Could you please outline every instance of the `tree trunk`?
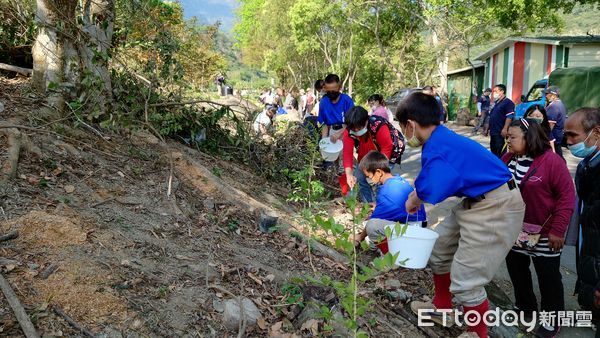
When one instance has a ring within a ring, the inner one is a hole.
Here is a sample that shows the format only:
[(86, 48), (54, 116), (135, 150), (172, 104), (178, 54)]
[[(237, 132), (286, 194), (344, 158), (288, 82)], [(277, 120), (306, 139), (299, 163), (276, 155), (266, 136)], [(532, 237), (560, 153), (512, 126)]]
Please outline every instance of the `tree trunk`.
[(110, 47), (113, 32), (115, 11), (114, 0), (86, 0), (82, 1), (83, 8), (78, 8), (78, 0), (36, 0), (37, 7), (36, 16), (38, 28), (38, 35), (32, 49), (33, 63), (33, 70), (32, 81), (37, 90), (45, 92), (49, 89), (59, 89), (60, 102), (80, 98), (89, 105), (85, 109), (86, 113), (93, 113), (92, 117), (96, 118), (109, 111), (112, 100), (112, 88), (108, 63)]
[(440, 79), (440, 84), (438, 93), (441, 97), (443, 93), (447, 93), (447, 75), (449, 59), (449, 51), (445, 48), (441, 57), (438, 61), (438, 71)]
[[(438, 65), (437, 69), (440, 80), (439, 88), (442, 90), (438, 92), (440, 95), (447, 92), (447, 73), (449, 58), (449, 53), (447, 49), (443, 49), (445, 50), (441, 54), (438, 54), (437, 61), (437, 65)], [(438, 37), (437, 31), (432, 27), (431, 31), (432, 35), (432, 44), (435, 49), (439, 51), (440, 43)]]
[(82, 16), (83, 22), (82, 32), (85, 38), (79, 39), (78, 50), (79, 56), (86, 76), (94, 76), (93, 83), (99, 85), (94, 85), (86, 88), (87, 96), (94, 101), (94, 109), (98, 116), (103, 114), (111, 109), (112, 95), (112, 88), (109, 68), (108, 65), (109, 55), (114, 27), (115, 7), (114, 0), (85, 0)]
[[(34, 87), (41, 92), (45, 92), (49, 86), (54, 87), (64, 82), (69, 80), (67, 73), (69, 69), (70, 57), (75, 55), (72, 44), (67, 37), (70, 33), (74, 33), (73, 25), (75, 22), (75, 10), (78, 0), (37, 0), (36, 18), (38, 29), (38, 34), (32, 49), (33, 65), (33, 72), (32, 79)], [(59, 25), (63, 26), (66, 34), (60, 34)]]

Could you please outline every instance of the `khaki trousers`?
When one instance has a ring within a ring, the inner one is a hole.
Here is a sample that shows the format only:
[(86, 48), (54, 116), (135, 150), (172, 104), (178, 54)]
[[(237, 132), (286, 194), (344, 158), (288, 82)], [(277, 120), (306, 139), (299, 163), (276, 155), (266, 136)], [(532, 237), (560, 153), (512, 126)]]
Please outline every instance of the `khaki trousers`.
[(451, 282), (450, 290), (461, 304), (468, 306), (476, 306), (482, 303), (487, 297), (484, 286), (491, 281), (521, 231), (525, 208), (519, 189), (510, 190), (505, 183), (500, 187), (486, 194), (484, 199), (470, 205), (464, 200), (452, 208), (450, 215), (434, 229), (440, 236), (435, 244), (429, 263), (434, 274), (444, 274), (450, 272)]

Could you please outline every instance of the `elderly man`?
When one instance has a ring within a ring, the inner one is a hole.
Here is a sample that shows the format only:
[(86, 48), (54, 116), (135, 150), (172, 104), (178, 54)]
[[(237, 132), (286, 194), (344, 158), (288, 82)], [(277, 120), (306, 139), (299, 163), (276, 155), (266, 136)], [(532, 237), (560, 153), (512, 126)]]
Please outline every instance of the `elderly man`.
[(573, 113), (566, 121), (564, 134), (567, 138), (568, 147), (573, 155), (583, 159), (579, 164), (576, 173), (575, 181), (579, 201), (576, 212), (579, 217), (578, 256), (578, 280), (576, 286), (579, 304), (586, 310), (591, 310), (593, 314), (593, 320), (598, 326), (600, 322), (600, 191), (600, 110), (596, 108), (582, 108)]
[(567, 109), (559, 97), (560, 91), (558, 86), (551, 86), (546, 89), (545, 93), (547, 104), (546, 110), (550, 126), (555, 142), (555, 152), (562, 157), (562, 150), (561, 146), (564, 135), (564, 125), (567, 114)]

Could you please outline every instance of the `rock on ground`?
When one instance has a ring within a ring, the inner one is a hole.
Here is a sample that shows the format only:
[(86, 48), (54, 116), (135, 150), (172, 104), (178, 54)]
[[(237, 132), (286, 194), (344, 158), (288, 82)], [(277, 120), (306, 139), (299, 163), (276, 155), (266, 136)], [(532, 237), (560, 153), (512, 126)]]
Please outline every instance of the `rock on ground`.
[(251, 300), (247, 298), (242, 298), (243, 312), (243, 318), (240, 309), (240, 304), (238, 299), (230, 299), (225, 301), (224, 305), (223, 320), (224, 324), (228, 329), (233, 330), (238, 329), (241, 320), (245, 317), (247, 327), (251, 327), (255, 325), (261, 316), (260, 310), (256, 306)]

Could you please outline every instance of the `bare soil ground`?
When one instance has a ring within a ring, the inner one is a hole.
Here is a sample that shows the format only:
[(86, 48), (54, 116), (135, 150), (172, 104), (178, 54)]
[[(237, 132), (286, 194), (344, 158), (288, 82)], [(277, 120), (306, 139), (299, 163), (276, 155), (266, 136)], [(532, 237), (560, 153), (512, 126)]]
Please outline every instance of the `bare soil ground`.
[[(244, 167), (203, 154), (175, 142), (161, 143), (149, 134), (135, 133), (130, 135), (108, 134), (108, 141), (64, 121), (51, 124), (36, 117), (39, 100), (29, 93), (27, 81), (0, 78), (0, 98), (6, 108), (0, 115), (0, 121), (19, 120), (23, 125), (44, 127), (37, 131), (23, 130), (41, 151), (42, 157), (21, 153), (17, 178), (0, 184), (0, 235), (16, 229), (20, 237), (0, 244), (0, 257), (10, 260), (2, 266), (2, 273), (9, 281), (40, 334), (47, 336), (76, 336), (81, 334), (52, 310), (56, 306), (97, 335), (108, 337), (169, 336), (225, 337), (238, 335), (238, 330), (229, 330), (223, 325), (222, 302), (233, 296), (246, 296), (260, 309), (262, 317), (256, 325), (245, 329), (246, 336), (261, 337), (326, 336), (336, 333), (325, 329), (322, 318), (315, 318), (312, 326), (296, 327), (299, 305), (284, 305), (287, 295), (281, 288), (298, 277), (326, 275), (347, 282), (351, 272), (349, 266), (314, 250), (312, 254), (314, 271), (309, 261), (307, 244), (285, 230), (263, 235), (258, 229), (259, 210), (264, 204), (279, 211), (283, 223), (294, 225), (294, 206), (286, 203), (287, 189), (263, 180)], [(406, 304), (389, 296), (389, 292), (401, 288), (412, 293), (412, 299), (427, 299), (431, 289), (431, 272), (398, 269), (379, 276), (359, 291), (376, 303), (360, 323), (361, 328), (374, 337), (406, 336), (418, 337), (428, 335), (401, 316)], [(19, 337), (22, 333), (6, 300), (0, 296), (0, 336)], [(435, 328), (429, 336), (455, 336), (460, 332)], [(0, 137), (0, 162), (6, 158), (6, 140)], [(343, 207), (332, 205), (331, 213), (344, 219)], [(51, 265), (58, 268), (47, 276)]]

